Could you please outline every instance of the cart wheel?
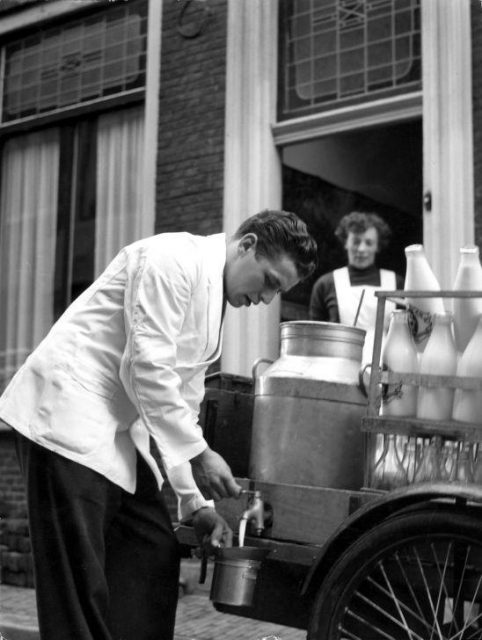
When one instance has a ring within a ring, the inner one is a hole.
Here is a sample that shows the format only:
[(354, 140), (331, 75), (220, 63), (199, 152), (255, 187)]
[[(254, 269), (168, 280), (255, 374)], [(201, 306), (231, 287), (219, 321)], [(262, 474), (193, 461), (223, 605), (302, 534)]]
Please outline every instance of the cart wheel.
[(482, 640), (482, 519), (458, 512), (428, 510), (423, 512), (407, 513), (389, 519), (363, 535), (336, 563), (328, 575), (315, 599), (307, 636), (311, 640)]

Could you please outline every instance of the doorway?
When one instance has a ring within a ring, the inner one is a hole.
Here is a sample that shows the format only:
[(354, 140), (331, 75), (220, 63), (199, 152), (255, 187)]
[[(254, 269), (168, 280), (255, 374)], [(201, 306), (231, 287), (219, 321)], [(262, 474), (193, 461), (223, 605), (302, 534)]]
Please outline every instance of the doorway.
[(418, 118), (410, 121), (335, 134), (285, 146), (281, 149), (283, 196), (283, 209), (296, 212), (305, 222), (318, 244), (318, 267), (314, 275), (282, 296), (281, 321), (307, 319), (309, 300), (313, 284), (320, 275), (346, 264), (345, 251), (333, 234), (341, 218), (354, 210), (378, 213), (390, 226), (392, 231), (391, 242), (387, 250), (379, 254), (377, 261), (378, 267), (392, 269), (404, 277), (405, 271), (404, 249), (407, 245), (423, 242), (423, 176), (422, 119)]

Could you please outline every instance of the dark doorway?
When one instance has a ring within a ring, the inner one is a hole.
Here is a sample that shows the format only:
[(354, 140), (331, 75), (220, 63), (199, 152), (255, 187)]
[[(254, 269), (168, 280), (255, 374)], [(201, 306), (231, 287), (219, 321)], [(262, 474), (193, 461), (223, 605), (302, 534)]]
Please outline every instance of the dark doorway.
[(378, 256), (377, 266), (394, 270), (403, 276), (405, 272), (404, 248), (410, 244), (422, 242), (423, 235), (422, 200), (423, 183), (422, 158), (422, 126), (421, 119), (392, 125), (333, 135), (285, 147), (282, 152), (283, 166), (283, 208), (297, 213), (304, 219), (318, 243), (319, 267), (314, 275), (283, 296), (281, 320), (307, 319), (311, 287), (320, 275), (346, 264), (345, 252), (333, 234), (341, 217), (353, 210), (375, 212), (386, 220), (393, 232), (390, 247)]

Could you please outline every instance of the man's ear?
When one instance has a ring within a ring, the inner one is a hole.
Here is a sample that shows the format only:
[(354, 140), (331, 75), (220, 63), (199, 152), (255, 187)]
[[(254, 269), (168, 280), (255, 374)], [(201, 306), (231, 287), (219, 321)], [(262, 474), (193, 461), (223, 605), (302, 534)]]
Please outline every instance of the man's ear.
[(238, 243), (238, 251), (241, 253), (246, 253), (250, 250), (256, 250), (257, 243), (258, 239), (256, 233), (248, 233), (241, 237)]

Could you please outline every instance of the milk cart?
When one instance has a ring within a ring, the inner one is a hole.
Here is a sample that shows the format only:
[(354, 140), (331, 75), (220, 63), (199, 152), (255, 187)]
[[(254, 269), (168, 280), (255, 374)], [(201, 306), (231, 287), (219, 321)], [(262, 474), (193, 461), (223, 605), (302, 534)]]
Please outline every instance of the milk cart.
[[(335, 486), (314, 486), (296, 482), (296, 475), (291, 468), (286, 476), (281, 468), (274, 481), (266, 482), (251, 476), (250, 456), (252, 417), (259, 377), (254, 388), (249, 380), (220, 374), (210, 380), (202, 410), (202, 420), (208, 442), (228, 460), (240, 484), (251, 493), (237, 500), (224, 500), (216, 507), (238, 533), (241, 517), (248, 515), (249, 525), (245, 545), (270, 549), (257, 578), (254, 603), (242, 607), (213, 603), (219, 611), (306, 629), (309, 640), (482, 640), (482, 487), (474, 482), (475, 463), (482, 464), (478, 450), (482, 424), (379, 417), (380, 395), (384, 385), (406, 383), (482, 389), (480, 380), (454, 377), (402, 374), (380, 370), (383, 316), (386, 299), (438, 296), (443, 298), (482, 296), (482, 292), (378, 292), (378, 311), (369, 389), (365, 396), (360, 386), (306, 381), (306, 393), (312, 404), (312, 417), (325, 437), (324, 421), (341, 420), (350, 439), (360, 436), (363, 447), (362, 475), (358, 483), (356, 452), (335, 461), (350, 479), (348, 488), (333, 475)], [(470, 454), (470, 468), (459, 474), (450, 471), (446, 478), (417, 483), (407, 472), (405, 485), (389, 490), (373, 489), (373, 472), (381, 443), (392, 433), (424, 451), (434, 439), (450, 448), (452, 463), (462, 450)], [(188, 547), (197, 545), (191, 528), (182, 526), (178, 530), (179, 541)], [(249, 497), (260, 491), (265, 510), (250, 509)], [(330, 446), (324, 438), (324, 462), (331, 464)], [(306, 449), (297, 461), (301, 468), (309, 463)], [(271, 442), (274, 453), (281, 442)], [(278, 392), (290, 394), (289, 385)]]

